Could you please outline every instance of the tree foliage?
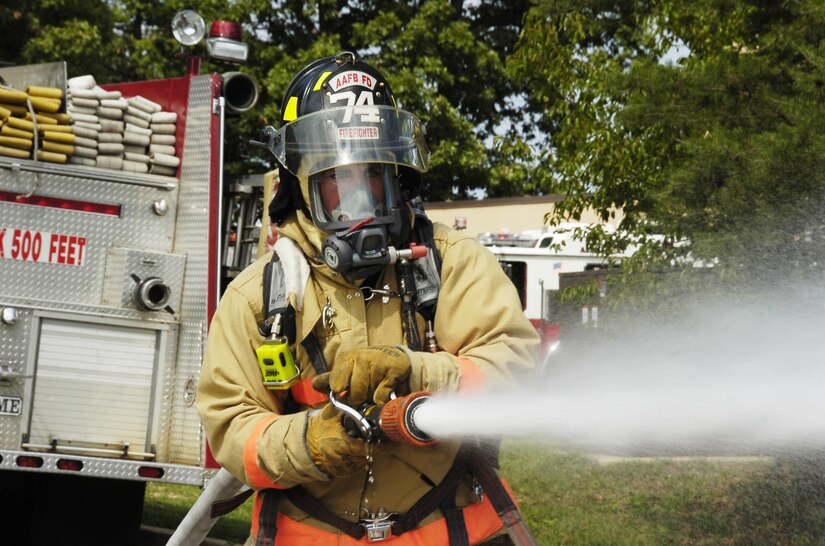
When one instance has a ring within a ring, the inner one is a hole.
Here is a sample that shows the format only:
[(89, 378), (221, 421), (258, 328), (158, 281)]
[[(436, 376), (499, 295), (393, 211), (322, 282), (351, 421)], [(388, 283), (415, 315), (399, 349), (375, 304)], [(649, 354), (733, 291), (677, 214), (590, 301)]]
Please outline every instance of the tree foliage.
[[(550, 220), (576, 218), (593, 206), (606, 221), (621, 211), (624, 238), (593, 235), (591, 244), (607, 253), (652, 230), (681, 245), (643, 250), (629, 272), (669, 263), (680, 253), (717, 262), (717, 270), (732, 278), (750, 272), (757, 276), (789, 263), (797, 271), (816, 271), (825, 260), (820, 216), (825, 199), (823, 139), (825, 80), (825, 7), (817, 0), (622, 0), (450, 0), (322, 0), (299, 2), (292, 0), (172, 0), (159, 4), (143, 0), (7, 0), (0, 8), (5, 33), (0, 38), (0, 59), (20, 64), (65, 59), (71, 76), (90, 73), (103, 83), (180, 76), (188, 63), (170, 34), (169, 21), (179, 9), (194, 8), (207, 20), (230, 19), (243, 23), (252, 61), (242, 68), (260, 82), (260, 104), (230, 126), (226, 145), (229, 172), (259, 172), (271, 165), (271, 160), (245, 146), (265, 124), (277, 124), (282, 92), (294, 74), (313, 59), (351, 49), (386, 73), (401, 104), (424, 119), (433, 155), (424, 197), (431, 200), (466, 198), (481, 189), (489, 196), (561, 193), (567, 197)], [(232, 67), (205, 62), (203, 70), (221, 73)]]
[[(825, 186), (823, 143), (825, 62), (825, 6), (816, 1), (771, 2), (756, 0), (671, 0), (667, 2), (590, 0), (542, 2), (531, 11), (514, 55), (509, 60), (509, 72), (525, 88), (530, 111), (545, 138), (510, 158), (532, 166), (531, 176), (545, 191), (566, 194), (554, 220), (579, 216), (587, 206), (594, 206), (606, 220), (622, 208), (624, 233), (640, 234), (653, 229), (674, 241), (690, 241), (661, 256), (671, 263), (676, 252), (716, 262), (716, 271), (725, 276), (751, 279), (820, 268), (823, 261), (822, 215)], [(674, 62), (670, 56), (678, 44), (688, 55)], [(638, 267), (656, 264), (649, 251)]]
[[(170, 25), (173, 15), (184, 8), (197, 10), (207, 22), (221, 18), (242, 22), (252, 61), (242, 68), (260, 83), (260, 105), (227, 128), (227, 170), (237, 173), (259, 171), (271, 165), (271, 159), (249, 151), (246, 144), (265, 124), (277, 124), (282, 94), (294, 74), (316, 58), (351, 49), (386, 73), (400, 103), (421, 117), (426, 124), (432, 159), (424, 197), (431, 199), (466, 198), (474, 191), (495, 187), (501, 170), (493, 167), (499, 160), (488, 144), (497, 125), (509, 115), (503, 101), (513, 91), (503, 63), (517, 41), (528, 0), (512, 1), (490, 0), (465, 6), (463, 1), (423, 0), (394, 1), (382, 0), (322, 0), (299, 2), (292, 0), (235, 0), (228, 2), (206, 0), (151, 2), (144, 0), (116, 0), (88, 2), (73, 0), (10, 0), (0, 7), (0, 15), (7, 31), (0, 39), (0, 60), (21, 64), (66, 60), (70, 77), (89, 73), (102, 83), (181, 76), (187, 66), (171, 33)], [(233, 68), (205, 62), (202, 70), (223, 73)], [(193, 52), (203, 54), (202, 44)]]

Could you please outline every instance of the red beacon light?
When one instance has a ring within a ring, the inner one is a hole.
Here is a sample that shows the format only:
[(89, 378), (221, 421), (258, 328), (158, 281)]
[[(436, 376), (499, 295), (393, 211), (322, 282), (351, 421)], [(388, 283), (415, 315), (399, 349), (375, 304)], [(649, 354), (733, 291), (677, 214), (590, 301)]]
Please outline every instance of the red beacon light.
[(225, 21), (214, 21), (211, 25), (207, 40), (207, 50), (211, 58), (236, 63), (242, 63), (246, 62), (248, 55), (248, 45), (242, 42), (242, 33), (240, 23)]
[(223, 38), (241, 42), (242, 40), (242, 35), (241, 26), (239, 23), (228, 21), (214, 21), (211, 25), (209, 33), (209, 37), (214, 38)]
[(248, 45), (242, 42), (242, 28), (239, 23), (228, 21), (215, 21), (210, 24), (208, 36), (206, 33), (206, 26), (202, 17), (193, 10), (183, 10), (176, 15), (172, 22), (173, 35), (182, 46), (193, 46), (200, 42), (206, 34), (206, 41), (207, 51), (210, 58), (217, 60), (240, 64), (246, 62), (248, 55)]

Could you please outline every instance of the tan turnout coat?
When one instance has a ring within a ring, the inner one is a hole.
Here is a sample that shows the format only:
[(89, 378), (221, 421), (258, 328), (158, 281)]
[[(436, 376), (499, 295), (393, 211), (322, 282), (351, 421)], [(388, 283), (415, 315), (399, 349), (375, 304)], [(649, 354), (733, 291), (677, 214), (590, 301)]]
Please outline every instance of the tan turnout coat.
[[(308, 406), (284, 416), (286, 392), (264, 389), (255, 351), (263, 340), (257, 329), (262, 317), (262, 272), (271, 255), (264, 256), (241, 273), (226, 289), (210, 327), (206, 356), (198, 385), (197, 406), (212, 450), (219, 464), (255, 489), (302, 486), (336, 516), (355, 522), (367, 513), (383, 508), (388, 513), (403, 514), (449, 471), (459, 443), (445, 440), (429, 448), (383, 442), (372, 450), (371, 481), (365, 470), (345, 478), (330, 480), (313, 465), (304, 440)], [(441, 288), (434, 327), (440, 349), (438, 353), (412, 352), (411, 390), (456, 391), (483, 378), (483, 388), (489, 391), (515, 382), (517, 373), (532, 368), (539, 341), (535, 330), (525, 317), (515, 289), (491, 253), (474, 240), (440, 224), (435, 224), (435, 243), (442, 256)], [(316, 374), (300, 342), (314, 330), (330, 366), (334, 366), (337, 353), (366, 346), (405, 344), (398, 296), (385, 301), (377, 295), (368, 301), (357, 285), (331, 270), (317, 259), (308, 259), (311, 271), (302, 302), (291, 301), (297, 310), (297, 343), (293, 348), (303, 379)], [(318, 242), (294, 216), (280, 227), (280, 236), (292, 239), (308, 257), (317, 255)], [(278, 510), (291, 518), (334, 533), (339, 531), (309, 516), (284, 500)], [(334, 312), (332, 329), (324, 328), (320, 317), (327, 299)], [(473, 502), (469, 480), (459, 489), (458, 506)], [(396, 291), (396, 276), (392, 266), (385, 272), (382, 283)], [(442, 517), (438, 510), (421, 522), (421, 526)]]

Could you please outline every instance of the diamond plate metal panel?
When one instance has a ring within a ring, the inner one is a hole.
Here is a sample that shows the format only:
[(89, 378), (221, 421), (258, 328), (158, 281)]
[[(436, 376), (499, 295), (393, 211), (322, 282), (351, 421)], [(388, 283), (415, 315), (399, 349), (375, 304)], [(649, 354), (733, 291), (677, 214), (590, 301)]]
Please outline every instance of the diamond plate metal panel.
[[(0, 323), (0, 365), (9, 371), (6, 377), (0, 376), (0, 396), (7, 396), (20, 398), (25, 400), (25, 390), (31, 373), (27, 368), (26, 360), (30, 342), (31, 320), (32, 314), (24, 309), (17, 309), (17, 322), (12, 325)], [(2, 416), (0, 420), (0, 449), (14, 449), (19, 447), (21, 439), (21, 430), (22, 416)]]
[(169, 458), (170, 462), (185, 464), (201, 464), (203, 460), (204, 440), (200, 420), (194, 407), (194, 387), (197, 381), (205, 348), (207, 320), (209, 250), (208, 229), (210, 205), (210, 192), (218, 189), (209, 187), (212, 137), (222, 138), (222, 135), (211, 135), (210, 126), (213, 114), (212, 106), (215, 96), (210, 76), (201, 76), (192, 79), (185, 131), (186, 135), (180, 181), (180, 205), (173, 253), (187, 255), (187, 265), (180, 313), (185, 318), (181, 324), (174, 392), (172, 403), (172, 421)]
[[(37, 472), (57, 473), (132, 480), (139, 481), (159, 481), (183, 484), (203, 485), (215, 472), (201, 468), (169, 464), (160, 464), (132, 461), (103, 459), (83, 456), (53, 454), (33, 451), (14, 451), (0, 450), (0, 470), (17, 470)], [(43, 464), (40, 468), (24, 467), (18, 466), (17, 459), (22, 456), (36, 456), (42, 458)], [(139, 468), (162, 468), (163, 474), (162, 479), (150, 480), (142, 477), (138, 474)], [(60, 471), (56, 465), (59, 460), (67, 460), (78, 461), (82, 463), (82, 468), (77, 471)]]
[[(173, 401), (175, 394), (175, 377), (176, 371), (175, 362), (178, 345), (178, 329), (174, 328), (169, 331), (169, 342), (167, 346), (166, 362), (173, 364), (161, 369), (161, 389), (157, 406), (159, 411), (157, 422), (158, 427), (155, 442), (156, 461), (170, 461), (170, 442), (172, 426)], [(200, 435), (196, 434), (192, 441), (199, 441)]]
[[(23, 195), (33, 191), (36, 195), (87, 202), (120, 205), (122, 213), (118, 216), (26, 204), (0, 202), (0, 229), (67, 235), (82, 238), (82, 265), (70, 265), (10, 259), (8, 250), (0, 263), (3, 281), (0, 285), (0, 302), (4, 296), (41, 301), (63, 302), (69, 304), (100, 305), (108, 249), (113, 246), (127, 246), (168, 252), (172, 249), (177, 198), (177, 184), (166, 182), (159, 186), (155, 175), (146, 181), (149, 186), (133, 183), (141, 177), (136, 174), (132, 180), (90, 178), (78, 168), (64, 166), (62, 173), (41, 172), (29, 162), (22, 164), (18, 170), (6, 159), (0, 158), (0, 190)], [(171, 204), (170, 210), (165, 216), (153, 213), (153, 204), (161, 199)], [(40, 252), (52, 252), (47, 247)]]
[(136, 308), (134, 293), (140, 282), (153, 278), (158, 280), (169, 289), (169, 297), (166, 305), (173, 311), (179, 310), (180, 305), (186, 256), (153, 252), (141, 249), (112, 247), (109, 251), (103, 291), (103, 305)]

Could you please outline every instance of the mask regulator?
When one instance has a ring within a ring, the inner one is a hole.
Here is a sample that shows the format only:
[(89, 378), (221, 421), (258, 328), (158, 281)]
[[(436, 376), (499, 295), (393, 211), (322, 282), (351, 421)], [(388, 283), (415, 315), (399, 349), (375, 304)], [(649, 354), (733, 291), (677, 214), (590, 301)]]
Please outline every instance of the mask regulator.
[(422, 245), (413, 245), (408, 249), (398, 249), (389, 245), (386, 225), (372, 223), (376, 218), (368, 218), (351, 227), (332, 234), (325, 238), (322, 245), (322, 256), (327, 266), (334, 271), (356, 278), (364, 278), (402, 259), (412, 260), (427, 256), (427, 247)]

